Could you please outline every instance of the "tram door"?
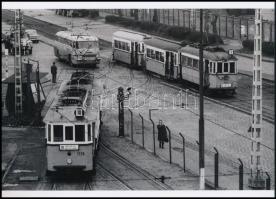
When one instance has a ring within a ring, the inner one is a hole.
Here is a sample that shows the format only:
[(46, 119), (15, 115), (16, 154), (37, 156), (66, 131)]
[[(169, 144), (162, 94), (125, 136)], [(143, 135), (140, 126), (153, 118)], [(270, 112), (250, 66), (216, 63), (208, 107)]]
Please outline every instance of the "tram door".
[(131, 64), (132, 66), (137, 67), (138, 65), (138, 51), (139, 51), (138, 47), (138, 43), (136, 42), (131, 42)]
[(175, 56), (174, 58), (174, 53), (166, 51), (166, 55), (165, 70), (165, 75), (167, 79), (169, 79), (173, 78), (174, 72), (174, 62)]

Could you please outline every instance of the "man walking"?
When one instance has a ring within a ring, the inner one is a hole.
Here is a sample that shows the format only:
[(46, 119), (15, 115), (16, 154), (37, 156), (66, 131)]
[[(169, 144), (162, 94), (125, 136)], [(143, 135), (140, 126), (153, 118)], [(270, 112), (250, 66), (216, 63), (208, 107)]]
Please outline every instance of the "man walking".
[(157, 125), (158, 133), (159, 148), (164, 148), (164, 142), (167, 142), (167, 138), (168, 140), (167, 135), (166, 128), (162, 121), (163, 120), (159, 120), (159, 124)]
[(57, 68), (55, 64), (55, 62), (53, 62), (53, 65), (51, 67), (52, 81), (52, 83), (56, 83), (56, 80)]

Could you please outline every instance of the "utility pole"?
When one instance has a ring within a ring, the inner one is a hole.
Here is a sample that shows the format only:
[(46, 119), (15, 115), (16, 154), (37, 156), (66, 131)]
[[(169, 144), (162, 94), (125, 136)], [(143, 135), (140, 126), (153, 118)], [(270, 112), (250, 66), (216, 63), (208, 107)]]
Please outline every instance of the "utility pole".
[(125, 97), (124, 94), (123, 87), (119, 87), (118, 89), (118, 93), (117, 98), (118, 102), (119, 116), (118, 114), (119, 126), (119, 137), (124, 137), (124, 101)]
[(22, 69), (21, 64), (22, 66), (21, 49), (21, 34), (22, 16), (21, 12), (18, 8), (18, 10), (15, 10), (15, 19), (14, 42), (14, 48), (15, 55), (14, 60), (14, 64), (15, 84), (15, 114), (17, 117), (21, 117), (23, 112), (22, 99)]
[(251, 160), (250, 165), (251, 175), (248, 181), (248, 186), (254, 189), (265, 189), (265, 181), (263, 177), (262, 167), (261, 160), (261, 145), (262, 123), (262, 23), (261, 10), (256, 8), (255, 13), (255, 28), (254, 45), (253, 74), (252, 97), (252, 114), (251, 143)]
[(200, 86), (199, 90), (200, 94), (200, 108), (199, 127), (199, 159), (200, 177), (200, 189), (203, 190), (205, 189), (205, 181), (204, 162), (204, 114), (203, 91), (203, 11), (204, 10), (200, 9), (200, 35), (201, 35), (200, 39), (199, 58), (199, 68)]

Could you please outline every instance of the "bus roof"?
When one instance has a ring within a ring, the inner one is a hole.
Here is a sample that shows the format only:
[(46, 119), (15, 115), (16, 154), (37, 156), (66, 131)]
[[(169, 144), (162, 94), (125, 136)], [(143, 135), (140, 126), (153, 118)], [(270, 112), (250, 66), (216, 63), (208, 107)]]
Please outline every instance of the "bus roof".
[(133, 32), (129, 31), (120, 30), (118, 31), (117, 31), (113, 33), (113, 37), (121, 38), (124, 39), (132, 41), (136, 41), (138, 42), (142, 41), (146, 38), (150, 36), (145, 35), (147, 34)]
[[(215, 52), (204, 50), (203, 53), (203, 57), (206, 59), (213, 61), (231, 60), (235, 61), (238, 59), (233, 55), (231, 55), (226, 52)], [(180, 52), (182, 52), (196, 56), (199, 56), (199, 48), (197, 48), (189, 46), (185, 46), (180, 49)]]
[(98, 38), (95, 36), (87, 34), (80, 34), (69, 31), (60, 31), (55, 34), (60, 37), (61, 37), (74, 41), (98, 41)]
[(177, 50), (181, 48), (181, 45), (180, 45), (175, 42), (174, 42), (167, 40), (159, 38), (151, 38), (144, 41), (146, 42), (144, 42), (146, 45), (158, 48), (169, 51), (179, 51)]

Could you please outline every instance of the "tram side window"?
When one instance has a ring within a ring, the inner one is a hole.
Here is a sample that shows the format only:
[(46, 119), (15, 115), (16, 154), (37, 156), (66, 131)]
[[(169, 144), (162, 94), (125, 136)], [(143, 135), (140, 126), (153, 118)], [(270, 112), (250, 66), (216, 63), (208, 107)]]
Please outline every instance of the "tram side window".
[(183, 56), (182, 55), (181, 64), (182, 66), (186, 66), (187, 62), (187, 57)]
[(230, 62), (230, 73), (235, 73), (235, 62)]
[(193, 67), (195, 68), (199, 68), (199, 61), (195, 59), (193, 59)]
[(85, 126), (83, 125), (75, 125), (75, 140), (76, 142), (80, 142), (85, 141)]
[(63, 125), (54, 125), (53, 134), (54, 142), (62, 142), (63, 140)]
[(88, 124), (88, 141), (91, 141), (91, 124)]
[(164, 62), (164, 53), (162, 52), (160, 52), (160, 61), (163, 62)]
[(147, 57), (151, 58), (150, 57), (150, 49), (147, 49), (146, 51)]
[(48, 141), (51, 142), (51, 126), (52, 125), (48, 124)]
[(155, 59), (155, 54), (154, 50), (150, 50), (151, 52), (151, 58), (154, 59)]
[(192, 67), (192, 59), (188, 57), (187, 58), (187, 66)]
[(217, 64), (217, 73), (222, 73), (222, 64), (223, 63), (219, 62)]

